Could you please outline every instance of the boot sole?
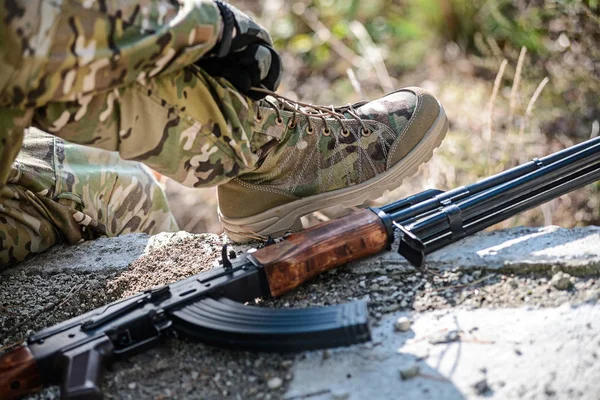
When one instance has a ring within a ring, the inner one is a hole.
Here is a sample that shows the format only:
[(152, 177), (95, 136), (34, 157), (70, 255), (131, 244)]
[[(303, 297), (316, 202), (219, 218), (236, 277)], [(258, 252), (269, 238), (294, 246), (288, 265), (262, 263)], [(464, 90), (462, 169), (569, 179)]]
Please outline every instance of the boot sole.
[(224, 231), (231, 240), (238, 243), (249, 243), (256, 235), (278, 237), (291, 230), (293, 231), (302, 229), (300, 218), (305, 215), (337, 204), (347, 207), (362, 205), (365, 201), (379, 198), (388, 190), (397, 188), (405, 178), (417, 172), (418, 167), (431, 159), (434, 150), (440, 146), (448, 129), (448, 121), (443, 107), (438, 103), (440, 112), (435, 122), (418, 144), (399, 162), (387, 171), (360, 184), (299, 199), (253, 216), (238, 218), (227, 218), (219, 213), (219, 218)]

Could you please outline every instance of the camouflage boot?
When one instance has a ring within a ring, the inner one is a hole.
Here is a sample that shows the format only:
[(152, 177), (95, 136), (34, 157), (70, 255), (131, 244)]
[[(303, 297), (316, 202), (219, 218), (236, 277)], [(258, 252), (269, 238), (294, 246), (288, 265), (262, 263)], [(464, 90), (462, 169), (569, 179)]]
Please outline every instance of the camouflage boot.
[(225, 231), (232, 240), (239, 242), (283, 234), (292, 228), (297, 230), (300, 217), (312, 212), (338, 204), (347, 207), (361, 205), (364, 201), (378, 198), (387, 190), (397, 188), (403, 179), (416, 172), (418, 166), (431, 158), (433, 150), (439, 146), (448, 128), (447, 118), (442, 107), (435, 97), (418, 88), (405, 88), (387, 95), (375, 101), (358, 103), (337, 108), (310, 105), (292, 101), (276, 95), (257, 103), (255, 134), (251, 144), (260, 149), (260, 162), (252, 172), (242, 174), (218, 188), (219, 216)]

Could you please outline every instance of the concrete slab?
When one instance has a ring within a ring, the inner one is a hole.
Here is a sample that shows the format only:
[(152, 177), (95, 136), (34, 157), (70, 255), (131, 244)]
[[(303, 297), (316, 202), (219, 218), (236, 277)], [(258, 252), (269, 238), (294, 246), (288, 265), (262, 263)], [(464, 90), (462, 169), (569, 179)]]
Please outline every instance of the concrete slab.
[[(416, 270), (394, 252), (386, 252), (328, 272), (278, 299), (265, 299), (263, 305), (277, 308), (322, 306), (360, 299), (368, 299), (373, 342), (345, 349), (286, 355), (231, 351), (184, 340), (168, 340), (161, 346), (115, 364), (102, 383), (106, 399), (168, 398), (237, 399), (407, 399), (518, 398), (594, 399), (599, 392), (599, 311), (600, 287), (598, 263), (600, 259), (600, 228), (592, 227), (571, 230), (551, 227), (543, 228), (522, 228), (482, 233), (430, 255), (429, 265), (440, 270)], [(154, 236), (130, 235), (55, 248), (19, 266), (0, 272), (0, 347), (20, 343), (28, 334), (147, 288), (172, 282), (211, 268), (219, 257), (225, 237), (178, 232)], [(405, 315), (415, 320), (409, 332), (395, 333), (392, 327), (397, 317)], [(57, 398), (58, 388), (48, 388), (30, 399)], [(237, 252), (246, 250), (248, 246), (232, 248)], [(402, 381), (400, 371), (406, 376), (418, 375)], [(585, 304), (572, 309), (566, 304)]]
[(55, 246), (34, 258), (20, 264), (17, 268), (30, 271), (40, 269), (47, 273), (68, 270), (94, 272), (125, 269), (145, 252), (150, 236), (145, 234), (129, 234), (113, 238), (102, 237), (92, 241), (88, 241), (74, 246), (63, 245)]
[[(579, 275), (600, 272), (600, 227), (591, 227), (566, 229), (555, 226), (537, 228), (521, 227), (490, 232), (482, 232), (464, 239), (428, 255), (427, 266), (438, 268), (459, 268), (463, 270), (478, 269), (490, 269), (517, 270), (521, 272), (546, 270), (554, 266), (558, 266), (574, 275)], [(372, 263), (381, 270), (409, 270), (412, 268), (405, 259), (395, 252), (386, 252), (374, 257)], [(368, 273), (373, 271), (362, 264), (354, 269), (356, 273)]]
[[(325, 352), (311, 352), (294, 365), (294, 377), (285, 396), (286, 399), (309, 398), (313, 400), (346, 399), (474, 399), (483, 396), (490, 399), (542, 399), (549, 398), (597, 400), (600, 389), (600, 306), (586, 305), (577, 307), (565, 306), (548, 309), (447, 310), (413, 315), (414, 323), (408, 332), (395, 332), (393, 326), (396, 319), (406, 313), (387, 315), (373, 331), (373, 343)], [(410, 371), (416, 366), (420, 371), (416, 378), (401, 380), (400, 371)]]

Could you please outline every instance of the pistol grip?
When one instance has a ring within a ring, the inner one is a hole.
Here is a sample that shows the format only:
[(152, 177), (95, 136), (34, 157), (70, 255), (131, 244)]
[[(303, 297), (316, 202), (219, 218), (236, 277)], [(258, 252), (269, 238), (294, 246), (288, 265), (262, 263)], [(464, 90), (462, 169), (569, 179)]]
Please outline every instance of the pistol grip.
[(105, 335), (85, 344), (64, 352), (62, 356), (63, 368), (64, 374), (61, 389), (61, 398), (65, 400), (96, 399), (102, 399), (102, 392), (100, 387), (100, 383), (105, 365), (110, 359), (114, 348), (111, 341)]

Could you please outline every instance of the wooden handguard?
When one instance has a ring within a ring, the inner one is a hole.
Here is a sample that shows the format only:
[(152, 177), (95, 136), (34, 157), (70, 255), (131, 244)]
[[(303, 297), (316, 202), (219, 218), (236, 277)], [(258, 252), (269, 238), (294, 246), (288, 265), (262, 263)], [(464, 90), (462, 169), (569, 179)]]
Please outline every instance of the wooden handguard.
[(22, 346), (0, 357), (0, 399), (4, 400), (11, 399), (15, 399), (27, 394), (40, 390), (42, 385), (36, 361), (28, 347)]
[(254, 258), (264, 266), (272, 296), (278, 296), (293, 289), (312, 277), (332, 268), (337, 267), (350, 261), (374, 254), (384, 249), (388, 244), (388, 236), (385, 226), (381, 220), (374, 212), (365, 209), (354, 212), (348, 216), (325, 223), (292, 235), (283, 241), (263, 248), (253, 253)]

